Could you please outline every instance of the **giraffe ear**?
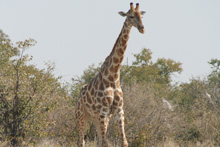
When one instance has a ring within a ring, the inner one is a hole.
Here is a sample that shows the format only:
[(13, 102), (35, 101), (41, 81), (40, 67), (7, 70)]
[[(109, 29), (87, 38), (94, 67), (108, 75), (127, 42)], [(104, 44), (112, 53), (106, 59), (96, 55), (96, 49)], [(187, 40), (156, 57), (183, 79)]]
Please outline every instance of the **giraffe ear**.
[(144, 11), (140, 11), (140, 14), (143, 15), (147, 12)]
[(127, 13), (121, 11), (117, 13), (120, 13), (118, 14), (124, 17), (127, 16)]

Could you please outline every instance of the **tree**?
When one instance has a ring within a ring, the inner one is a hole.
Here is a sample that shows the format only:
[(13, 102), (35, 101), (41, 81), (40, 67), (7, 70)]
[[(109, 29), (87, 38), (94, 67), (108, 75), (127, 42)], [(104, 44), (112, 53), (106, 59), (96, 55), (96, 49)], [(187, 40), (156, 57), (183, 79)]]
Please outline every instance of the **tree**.
[(98, 74), (101, 64), (101, 62), (98, 67), (94, 67), (96, 66), (93, 64), (92, 65), (87, 68), (89, 69), (84, 70), (83, 75), (75, 77), (76, 78), (72, 78), (71, 94), (71, 96), (75, 98), (76, 100), (79, 95), (81, 89), (83, 85), (89, 83), (96, 75), (97, 74)]
[(208, 76), (208, 79), (210, 82), (216, 84), (220, 89), (220, 60), (216, 59), (211, 59), (211, 61), (207, 62), (211, 65), (212, 71)]
[(47, 64), (47, 68), (40, 70), (33, 65), (28, 64), (32, 59), (32, 57), (24, 54), (25, 50), (32, 46), (36, 45), (36, 41), (32, 39), (17, 42), (15, 46), (11, 43), (7, 36), (2, 33), (1, 37), (0, 48), (0, 56), (4, 57), (0, 59), (0, 125), (0, 137), (4, 140), (11, 142), (11, 145), (16, 146), (20, 144), (23, 139), (30, 136), (30, 140), (34, 141), (34, 138), (38, 138), (44, 135), (46, 127), (48, 126), (50, 122), (47, 122), (46, 119), (47, 112), (54, 108), (58, 100), (65, 97), (66, 93), (64, 93), (61, 86), (59, 82), (58, 83), (59, 78), (54, 78), (52, 72), (54, 68), (54, 64)]
[(218, 109), (218, 110), (220, 114), (220, 60), (216, 59), (212, 59), (208, 62), (211, 66), (212, 70), (210, 74), (209, 74), (207, 78), (208, 78), (207, 85), (209, 93), (212, 95), (212, 99), (214, 104), (215, 104), (217, 109)]
[(135, 59), (136, 59), (132, 64), (131, 66), (123, 66), (121, 74), (121, 79), (122, 77), (123, 82), (127, 83), (127, 84), (135, 82), (140, 82), (144, 84), (150, 83), (163, 84), (170, 84), (171, 80), (171, 76), (175, 73), (179, 73), (180, 74), (182, 70), (181, 65), (181, 63), (170, 59), (160, 58), (154, 63), (153, 64), (152, 57), (152, 52), (149, 50), (151, 49), (142, 49), (142, 51), (138, 54), (134, 54)]
[(0, 65), (7, 63), (8, 63), (11, 57), (18, 55), (19, 51), (16, 47), (13, 47), (13, 46), (10, 39), (9, 39), (8, 35), (6, 35), (1, 29), (0, 32)]

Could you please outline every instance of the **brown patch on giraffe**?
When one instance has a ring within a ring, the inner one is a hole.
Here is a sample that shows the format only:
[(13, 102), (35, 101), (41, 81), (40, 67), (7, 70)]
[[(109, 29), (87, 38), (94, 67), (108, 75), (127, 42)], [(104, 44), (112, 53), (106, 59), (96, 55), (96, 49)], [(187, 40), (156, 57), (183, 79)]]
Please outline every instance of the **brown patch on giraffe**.
[(112, 83), (111, 86), (114, 90), (116, 88), (115, 83)]
[(104, 73), (105, 76), (109, 75), (108, 74), (108, 69), (106, 69)]
[(121, 48), (120, 48), (116, 50), (117, 54), (120, 56), (122, 56), (124, 54), (124, 50)]
[(98, 89), (98, 80), (96, 79), (94, 86), (95, 89)]
[(91, 96), (94, 96), (95, 92), (94, 88), (92, 88), (91, 92)]
[(122, 37), (124, 37), (124, 39), (128, 39), (128, 35), (126, 34)]
[(96, 109), (95, 105), (92, 105), (92, 110), (95, 111)]
[(126, 32), (125, 28), (123, 31), (123, 34), (127, 33)]
[(127, 43), (124, 48), (124, 51), (126, 51), (127, 45)]
[(116, 106), (118, 106), (118, 103), (115, 101), (113, 101), (113, 105)]
[(92, 104), (92, 102), (91, 98), (88, 93), (89, 92), (86, 93), (87, 101), (88, 103)]
[(100, 118), (103, 119), (106, 117), (104, 115), (100, 115)]
[(114, 98), (110, 97), (105, 98), (107, 99), (109, 105), (111, 105), (113, 101), (113, 99)]
[(120, 45), (124, 46), (125, 46), (125, 45), (127, 42), (127, 40), (122, 39), (122, 44)]
[(104, 125), (104, 121), (99, 122), (103, 125)]
[(114, 99), (117, 101), (121, 100), (119, 99), (121, 98), (117, 95), (115, 95)]
[(114, 72), (114, 65), (111, 65), (110, 70), (110, 72)]
[(115, 74), (114, 77), (116, 79), (120, 78), (119, 77), (119, 74)]
[(119, 106), (122, 106), (123, 104), (123, 100), (121, 99), (119, 103)]
[(113, 61), (114, 63), (118, 63), (119, 61), (119, 59), (115, 57), (113, 57)]
[(101, 82), (99, 86), (99, 90), (103, 91), (104, 90), (104, 86), (102, 82)]
[(98, 96), (97, 100), (100, 104), (101, 102), (101, 100)]
[(102, 110), (103, 112), (107, 112), (109, 110), (107, 108), (103, 108)]
[(106, 99), (107, 98), (103, 98), (102, 101), (102, 105), (104, 106), (108, 106)]
[(103, 93), (102, 92), (98, 92), (98, 96), (101, 97), (103, 96)]
[(109, 75), (108, 78), (110, 81), (114, 81), (114, 80), (113, 76)]

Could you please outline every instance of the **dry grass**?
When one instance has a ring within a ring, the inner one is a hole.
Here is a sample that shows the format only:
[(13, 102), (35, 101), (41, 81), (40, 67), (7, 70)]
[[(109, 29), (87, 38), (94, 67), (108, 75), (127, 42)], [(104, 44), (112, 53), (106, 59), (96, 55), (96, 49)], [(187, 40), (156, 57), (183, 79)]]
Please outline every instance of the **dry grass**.
[[(41, 141), (40, 142), (35, 144), (36, 145), (26, 143), (24, 142), (23, 141), (22, 146), (27, 147), (78, 147), (74, 144), (70, 145), (60, 145), (59, 142), (58, 142), (54, 140), (45, 139)], [(202, 143), (200, 142), (194, 143), (188, 143), (184, 145), (187, 147), (218, 147), (216, 146), (215, 146), (213, 141), (208, 140)], [(172, 140), (168, 140), (165, 142), (160, 142), (154, 147), (181, 147), (178, 143)], [(86, 147), (98, 147), (96, 146), (97, 142), (95, 141), (91, 142), (87, 142), (86, 145), (85, 143)], [(0, 147), (9, 147), (9, 144), (6, 142), (0, 142)], [(111, 144), (109, 144), (109, 147), (118, 147)], [(137, 146), (140, 147), (146, 147), (144, 146)]]

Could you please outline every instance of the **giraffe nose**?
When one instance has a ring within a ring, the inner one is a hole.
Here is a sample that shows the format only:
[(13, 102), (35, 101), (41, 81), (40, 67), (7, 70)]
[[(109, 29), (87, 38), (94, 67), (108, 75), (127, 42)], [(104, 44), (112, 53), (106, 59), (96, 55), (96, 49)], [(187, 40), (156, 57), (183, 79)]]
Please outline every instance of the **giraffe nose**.
[(144, 30), (144, 26), (140, 26), (140, 29)]

